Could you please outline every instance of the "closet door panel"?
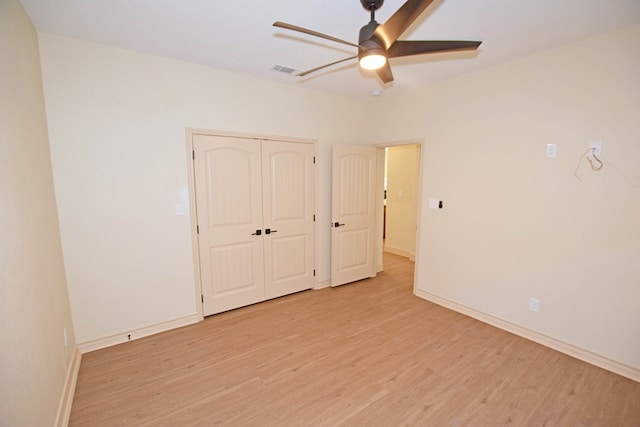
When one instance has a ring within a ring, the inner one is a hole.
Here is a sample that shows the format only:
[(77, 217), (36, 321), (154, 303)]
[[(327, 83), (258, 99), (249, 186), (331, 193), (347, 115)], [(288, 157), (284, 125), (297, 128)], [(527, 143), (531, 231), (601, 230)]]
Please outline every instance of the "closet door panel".
[(263, 238), (255, 232), (262, 229), (262, 210), (261, 157), (260, 140), (203, 135), (194, 135), (194, 161), (197, 215), (199, 230), (198, 236), (204, 316), (263, 301), (265, 296), (263, 265), (264, 257)]
[(311, 288), (314, 284), (313, 260), (314, 222), (314, 145), (277, 141), (265, 141), (262, 146), (263, 194), (263, 216), (265, 232), (265, 291), (268, 299)]

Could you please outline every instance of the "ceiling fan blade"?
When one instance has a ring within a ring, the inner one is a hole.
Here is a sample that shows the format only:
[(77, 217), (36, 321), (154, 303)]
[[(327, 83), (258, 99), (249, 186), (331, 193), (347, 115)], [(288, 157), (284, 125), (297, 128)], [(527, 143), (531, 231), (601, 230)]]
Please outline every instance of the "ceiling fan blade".
[(358, 45), (347, 41), (343, 40), (321, 33), (301, 27), (290, 24), (284, 23), (279, 21), (273, 22), (273, 26), (291, 30), (311, 35), (329, 40), (340, 43), (355, 47), (359, 47)]
[(482, 42), (474, 41), (396, 41), (387, 51), (387, 57), (390, 58), (440, 52), (468, 50), (474, 50), (478, 48)]
[(398, 38), (413, 22), (434, 0), (407, 0), (384, 24), (378, 25), (374, 33), (377, 36), (382, 40), (387, 50)]
[(388, 83), (394, 80), (392, 72), (390, 66), (389, 62), (387, 61), (384, 66), (376, 70), (375, 69), (376, 73), (383, 83)]
[(343, 59), (327, 64), (308, 70), (302, 72), (297, 74), (297, 76), (302, 77), (319, 70), (333, 65), (353, 59), (357, 58), (357, 56), (358, 55), (354, 56)]

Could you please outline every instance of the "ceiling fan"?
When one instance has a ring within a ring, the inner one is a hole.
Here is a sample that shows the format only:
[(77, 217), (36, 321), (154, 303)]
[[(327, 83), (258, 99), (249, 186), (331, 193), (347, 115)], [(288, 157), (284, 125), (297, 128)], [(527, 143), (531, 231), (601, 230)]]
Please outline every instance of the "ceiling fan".
[(363, 7), (370, 11), (371, 18), (369, 23), (360, 29), (358, 44), (353, 43), (301, 27), (277, 21), (273, 26), (291, 30), (311, 35), (358, 48), (358, 54), (350, 57), (301, 72), (297, 76), (304, 76), (330, 66), (353, 59), (358, 58), (361, 67), (365, 69), (374, 70), (383, 83), (393, 82), (393, 76), (388, 59), (430, 53), (469, 50), (476, 50), (482, 42), (474, 41), (412, 41), (396, 40), (434, 0), (407, 0), (383, 25), (375, 21), (375, 11), (382, 6), (385, 0), (360, 0)]

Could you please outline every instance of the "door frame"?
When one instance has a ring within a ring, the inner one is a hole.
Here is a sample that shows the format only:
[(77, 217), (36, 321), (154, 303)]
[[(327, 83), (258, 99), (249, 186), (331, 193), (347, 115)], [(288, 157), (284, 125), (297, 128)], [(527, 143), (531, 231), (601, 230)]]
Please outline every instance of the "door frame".
[[(198, 221), (196, 209), (196, 200), (195, 193), (196, 183), (195, 176), (193, 135), (199, 135), (218, 136), (235, 138), (254, 139), (264, 141), (271, 140), (304, 144), (312, 144), (314, 148), (314, 159), (318, 158), (318, 145), (316, 140), (305, 138), (245, 133), (239, 132), (221, 131), (197, 128), (185, 128), (187, 177), (189, 200), (189, 217), (192, 248), (194, 279), (194, 296), (198, 319), (200, 321), (204, 320), (204, 316), (202, 296), (201, 264), (198, 237)], [(314, 188), (313, 209), (315, 217), (313, 235), (314, 242), (312, 246), (313, 250), (313, 256), (314, 270), (317, 271), (318, 261), (318, 227), (319, 223), (317, 219), (318, 195), (318, 175), (316, 167), (313, 183)], [(318, 277), (316, 273), (314, 287), (316, 289)]]
[(383, 218), (384, 200), (383, 196), (384, 190), (384, 149), (388, 147), (394, 147), (410, 145), (418, 145), (420, 148), (420, 153), (417, 182), (417, 193), (416, 232), (413, 291), (416, 295), (417, 281), (420, 265), (420, 256), (419, 252), (420, 244), (422, 212), (422, 198), (423, 184), (422, 182), (426, 144), (422, 138), (411, 139), (392, 141), (372, 144), (373, 147), (377, 148), (376, 205), (376, 237), (374, 242), (375, 248), (375, 258), (377, 272), (383, 271)]

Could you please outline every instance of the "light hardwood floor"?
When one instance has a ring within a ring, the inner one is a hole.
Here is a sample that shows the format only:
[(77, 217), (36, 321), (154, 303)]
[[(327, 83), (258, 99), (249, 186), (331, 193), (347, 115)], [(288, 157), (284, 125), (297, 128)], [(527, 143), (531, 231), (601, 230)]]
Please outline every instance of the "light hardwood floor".
[(640, 426), (640, 384), (423, 300), (412, 295), (413, 264), (402, 257), (385, 254), (385, 271), (375, 278), (336, 288), (308, 291), (213, 316), (200, 323), (83, 355), (70, 421), (71, 426), (448, 426)]

